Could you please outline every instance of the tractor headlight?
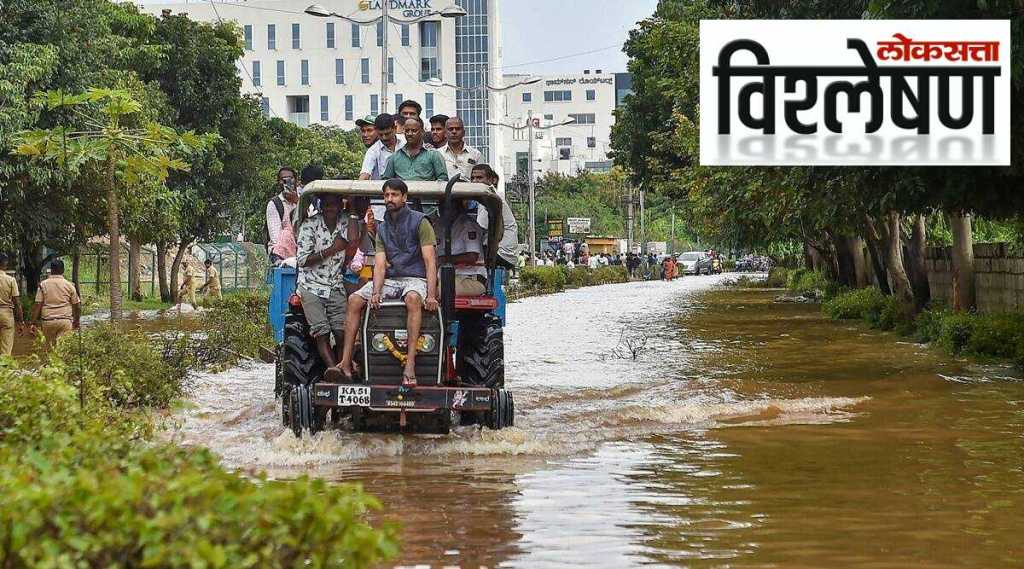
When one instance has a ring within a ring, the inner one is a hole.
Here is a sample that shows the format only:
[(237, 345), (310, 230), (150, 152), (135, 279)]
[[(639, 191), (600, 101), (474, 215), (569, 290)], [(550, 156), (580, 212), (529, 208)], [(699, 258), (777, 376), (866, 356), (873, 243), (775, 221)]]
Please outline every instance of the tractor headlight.
[(371, 342), (371, 346), (375, 351), (380, 352), (387, 352), (388, 348), (385, 342), (387, 338), (385, 334), (379, 333), (374, 335)]
[(418, 351), (425, 352), (430, 352), (434, 351), (437, 342), (433, 335), (425, 334), (420, 337), (418, 344)]

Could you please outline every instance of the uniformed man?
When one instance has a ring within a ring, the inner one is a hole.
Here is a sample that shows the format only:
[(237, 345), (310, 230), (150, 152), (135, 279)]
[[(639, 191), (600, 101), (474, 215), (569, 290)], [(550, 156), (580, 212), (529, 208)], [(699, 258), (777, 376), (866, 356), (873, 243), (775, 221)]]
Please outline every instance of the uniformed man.
[(187, 300), (193, 308), (197, 308), (196, 295), (196, 275), (190, 263), (186, 260), (183, 264), (184, 265), (183, 274), (183, 280), (178, 292), (178, 297), (179, 303), (183, 302)]
[(220, 277), (217, 269), (212, 266), (212, 262), (209, 258), (204, 261), (205, 273), (205, 283), (200, 288), (198, 292), (205, 293), (205, 299), (222, 300)]
[[(487, 273), (484, 258), (484, 232), (472, 216), (467, 215), (466, 200), (457, 200), (454, 204), (453, 220), (451, 231), (452, 242), (451, 249), (451, 262), (455, 268), (455, 295), (460, 296), (482, 296), (486, 293)], [(449, 260), (444, 256), (446, 252), (444, 227), (438, 227), (436, 231), (438, 238), (437, 252), (439, 265)]]
[(56, 259), (50, 263), (50, 276), (40, 283), (32, 310), (32, 321), (41, 323), (41, 328), (46, 340), (46, 350), (52, 349), (60, 337), (79, 327), (81, 313), (79, 296), (73, 284), (64, 278), (64, 264), (62, 260)]
[(0, 357), (12, 355), (15, 332), (21, 332), (24, 320), (19, 295), (17, 280), (6, 274), (8, 259), (5, 253), (0, 253)]

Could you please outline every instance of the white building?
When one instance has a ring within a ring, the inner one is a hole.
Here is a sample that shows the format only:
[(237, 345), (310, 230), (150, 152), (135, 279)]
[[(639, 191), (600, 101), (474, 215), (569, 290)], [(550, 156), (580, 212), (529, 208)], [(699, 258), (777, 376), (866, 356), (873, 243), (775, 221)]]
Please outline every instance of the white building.
[[(486, 158), (500, 155), (501, 136), (495, 127), (487, 127), (487, 121), (504, 113), (498, 108), (504, 99), (481, 88), (481, 83), (500, 85), (500, 75), (493, 71), (484, 83), (485, 73), (501, 67), (500, 28), (497, 0), (390, 0), (387, 36), (387, 96), (381, 101), (384, 58), (382, 47), (381, 0), (220, 0), (179, 4), (145, 4), (142, 10), (158, 16), (166, 9), (202, 21), (233, 20), (240, 26), (246, 50), (239, 65), (243, 93), (260, 95), (265, 113), (300, 125), (323, 124), (355, 129), (354, 120), (383, 112), (396, 113), (399, 101), (413, 99), (422, 104), (424, 120), (435, 114), (458, 115), (466, 122), (467, 143), (480, 149)], [(352, 19), (372, 22), (361, 26), (337, 17), (316, 17), (303, 12), (313, 2)], [(457, 2), (468, 14), (457, 18), (443, 18), (437, 13)], [(459, 87), (429, 87), (424, 82), (436, 77)], [(431, 17), (413, 24), (400, 23), (426, 15)]]
[[(539, 82), (510, 89), (505, 94), (505, 116), (502, 122), (519, 126), (526, 125), (528, 116), (533, 116), (535, 126), (545, 127), (573, 120), (574, 124), (534, 131), (534, 147), (535, 173), (557, 172), (570, 175), (580, 170), (605, 171), (611, 169), (610, 150), (610, 133), (615, 120), (613, 112), (631, 85), (629, 74), (585, 70), (582, 74), (546, 76)], [(525, 177), (529, 153), (528, 130), (505, 128), (502, 133), (506, 153), (502, 158), (503, 171)], [(527, 75), (504, 75), (504, 85), (511, 85), (527, 79)]]

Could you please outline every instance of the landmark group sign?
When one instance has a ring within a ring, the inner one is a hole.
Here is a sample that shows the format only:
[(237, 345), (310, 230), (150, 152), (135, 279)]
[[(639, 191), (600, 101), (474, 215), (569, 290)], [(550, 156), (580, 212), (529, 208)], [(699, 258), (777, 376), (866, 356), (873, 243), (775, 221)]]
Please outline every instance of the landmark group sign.
[(700, 163), (709, 165), (1010, 165), (1010, 22), (1005, 20), (901, 20), (797, 21), (716, 20), (700, 22)]

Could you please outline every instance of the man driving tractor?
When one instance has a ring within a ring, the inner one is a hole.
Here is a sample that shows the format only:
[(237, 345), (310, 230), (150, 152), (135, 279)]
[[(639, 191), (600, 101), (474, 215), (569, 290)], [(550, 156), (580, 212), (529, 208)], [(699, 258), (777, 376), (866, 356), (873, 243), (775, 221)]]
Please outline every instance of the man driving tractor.
[(389, 179), (383, 185), (383, 195), (387, 212), (377, 231), (374, 261), (373, 279), (350, 297), (348, 304), (343, 355), (338, 367), (348, 382), (354, 382), (353, 348), (359, 328), (360, 316), (368, 301), (371, 308), (378, 308), (383, 300), (402, 299), (407, 307), (407, 353), (402, 380), (403, 386), (412, 387), (416, 385), (415, 360), (421, 325), (423, 307), (432, 312), (438, 310), (437, 278), (436, 235), (425, 214), (411, 209), (407, 206), (408, 186), (401, 179)]

